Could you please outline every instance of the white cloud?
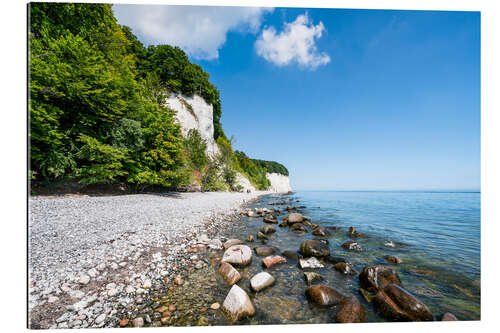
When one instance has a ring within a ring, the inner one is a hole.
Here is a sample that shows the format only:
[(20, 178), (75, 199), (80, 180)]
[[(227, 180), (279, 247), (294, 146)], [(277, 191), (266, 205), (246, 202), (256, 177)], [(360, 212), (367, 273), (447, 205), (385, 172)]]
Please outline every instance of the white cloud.
[(322, 21), (317, 25), (313, 25), (306, 13), (297, 17), (295, 21), (285, 24), (283, 31), (278, 34), (275, 28), (271, 27), (263, 30), (261, 35), (255, 43), (257, 54), (269, 61), (279, 66), (284, 66), (296, 61), (300, 66), (314, 69), (321, 65), (324, 65), (330, 62), (330, 57), (325, 53), (319, 53), (315, 43), (317, 39), (321, 38), (322, 34), (325, 29)]
[(226, 41), (226, 35), (230, 31), (257, 33), (260, 28), (263, 14), (273, 10), (269, 8), (237, 7), (189, 6), (145, 5), (114, 5), (113, 8), (119, 24), (130, 26), (134, 33), (150, 44), (168, 44), (180, 47), (193, 57), (200, 59), (213, 59), (218, 58), (218, 51)]

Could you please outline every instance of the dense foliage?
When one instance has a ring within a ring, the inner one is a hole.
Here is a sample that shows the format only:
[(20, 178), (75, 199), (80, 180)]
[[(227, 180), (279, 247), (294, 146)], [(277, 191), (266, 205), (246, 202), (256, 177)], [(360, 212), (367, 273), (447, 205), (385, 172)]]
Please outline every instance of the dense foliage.
[[(209, 82), (209, 75), (198, 65), (192, 63), (181, 49), (165, 45), (144, 47), (127, 27), (118, 25), (109, 4), (48, 3), (30, 3), (29, 51), (30, 175), (31, 179), (47, 183), (70, 180), (85, 184), (123, 184), (136, 191), (155, 185), (171, 189), (185, 187), (194, 182), (200, 184), (204, 190), (239, 190), (235, 185), (236, 169), (247, 175), (261, 188), (266, 188), (266, 177), (262, 178), (262, 170), (276, 170), (288, 173), (283, 166), (264, 161), (247, 160), (232, 151), (231, 143), (223, 133), (220, 123), (221, 109), (218, 89)], [(205, 154), (206, 144), (197, 131), (192, 130), (183, 138), (180, 126), (175, 120), (175, 112), (162, 104), (168, 94), (173, 92), (189, 95), (198, 94), (214, 106), (215, 138), (221, 151), (220, 155), (210, 158)]]
[(249, 158), (245, 153), (239, 151), (235, 151), (234, 154), (236, 162), (239, 168), (244, 175), (259, 189), (265, 189), (269, 187), (270, 183), (266, 176), (266, 173), (277, 173), (282, 174), (288, 176), (288, 170), (282, 165), (276, 162), (253, 159)]

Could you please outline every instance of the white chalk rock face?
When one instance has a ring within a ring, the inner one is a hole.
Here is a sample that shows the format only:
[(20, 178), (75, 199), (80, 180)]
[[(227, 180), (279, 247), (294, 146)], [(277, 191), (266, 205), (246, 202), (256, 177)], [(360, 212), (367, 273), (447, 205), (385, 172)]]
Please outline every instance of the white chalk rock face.
[(250, 264), (252, 260), (252, 252), (250, 248), (246, 245), (235, 245), (228, 248), (223, 255), (221, 262), (225, 262), (236, 265), (242, 266), (246, 266)]
[(251, 278), (250, 282), (251, 286), (254, 291), (259, 291), (270, 286), (275, 282), (275, 278), (267, 272), (260, 272)]
[(171, 93), (170, 97), (165, 100), (165, 105), (178, 112), (176, 116), (181, 126), (183, 135), (186, 136), (190, 129), (195, 129), (199, 132), (201, 137), (206, 140), (207, 146), (207, 155), (212, 156), (220, 151), (214, 139), (213, 110), (213, 106), (207, 103), (203, 98), (196, 94), (191, 97), (178, 94)]
[(236, 178), (235, 181), (236, 185), (240, 185), (242, 188), (242, 192), (246, 193), (247, 192), (255, 192), (256, 190), (256, 188), (251, 184), (249, 180), (240, 173), (239, 172), (236, 174)]
[(290, 184), (290, 182), (289, 177), (281, 174), (275, 173), (266, 173), (266, 176), (268, 180), (269, 180), (271, 184), (268, 190), (272, 192), (281, 193), (287, 193), (292, 191)]
[(237, 285), (233, 285), (231, 289), (225, 299), (222, 306), (223, 311), (228, 315), (231, 321), (235, 322), (243, 318), (254, 315), (255, 309), (249, 297), (246, 292)]

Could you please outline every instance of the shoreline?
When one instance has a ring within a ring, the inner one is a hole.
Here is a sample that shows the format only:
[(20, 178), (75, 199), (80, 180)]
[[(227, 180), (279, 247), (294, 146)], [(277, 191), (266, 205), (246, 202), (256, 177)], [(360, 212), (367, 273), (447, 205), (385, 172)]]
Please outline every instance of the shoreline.
[[(28, 271), (28, 328), (60, 328), (115, 327), (120, 319), (120, 314), (134, 303), (144, 301), (148, 294), (166, 287), (171, 280), (193, 263), (187, 250), (196, 243), (200, 234), (218, 235), (220, 226), (238, 219), (240, 209), (264, 195), (274, 194), (268, 191), (259, 191), (251, 193), (234, 193), (226, 192), (143, 194), (97, 197), (47, 197), (37, 196), (29, 198)], [(119, 220), (125, 216), (123, 210), (137, 209), (142, 209), (127, 222)], [(148, 218), (150, 222), (140, 225), (134, 223)], [(118, 214), (114, 221), (109, 221), (109, 214)], [(208, 264), (197, 260), (196, 265), (202, 267)], [(88, 229), (83, 235), (78, 232)], [(69, 235), (61, 234), (69, 230)], [(181, 209), (175, 209), (181, 203)], [(117, 232), (114, 238), (109, 236)], [(108, 222), (103, 226), (102, 220)]]

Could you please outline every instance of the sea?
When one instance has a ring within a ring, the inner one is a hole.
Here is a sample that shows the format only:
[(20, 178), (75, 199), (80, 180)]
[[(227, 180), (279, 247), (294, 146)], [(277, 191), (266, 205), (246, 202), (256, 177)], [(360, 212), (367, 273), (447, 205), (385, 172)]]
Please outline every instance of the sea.
[[(295, 206), (314, 223), (330, 231), (330, 235), (324, 238), (328, 240), (331, 255), (345, 258), (359, 274), (366, 265), (387, 265), (397, 272), (405, 289), (428, 307), (437, 321), (447, 312), (451, 312), (460, 320), (480, 320), (481, 279), (480, 214), (480, 192), (467, 191), (297, 191), (287, 195), (272, 194), (263, 196), (249, 204), (250, 208), (275, 208), (281, 211), (277, 217), (280, 222), (288, 213), (285, 206)], [(335, 308), (322, 308), (310, 303), (305, 296), (306, 283), (303, 272), (296, 263), (290, 262), (264, 270), (260, 258), (254, 254), (254, 258), (250, 266), (238, 269), (243, 277), (238, 284), (249, 294), (256, 309), (256, 314), (238, 324), (274, 324), (335, 323)], [(207, 270), (196, 271), (186, 279), (193, 281), (186, 291), (180, 291), (177, 296), (188, 302), (191, 294), (193, 299), (189, 306), (196, 306), (201, 299), (222, 304), (230, 288), (224, 282), (214, 267)], [(384, 322), (388, 319), (379, 315), (373, 305), (362, 298), (359, 292), (360, 287), (358, 274), (345, 275), (325, 263), (325, 267), (315, 270), (324, 277), (321, 282), (348, 296), (357, 296), (366, 310), (366, 322)], [(316, 238), (309, 229), (307, 233), (294, 233), (288, 228), (274, 224), (275, 231), (265, 243), (280, 252), (287, 250), (298, 251), (303, 240)], [(255, 235), (265, 224), (261, 217), (242, 216), (224, 229), (221, 236), (226, 239), (247, 239), (249, 235)], [(249, 288), (249, 278), (263, 270), (267, 271), (277, 279), (274, 285), (256, 294)], [(354, 239), (362, 246), (362, 251), (348, 251), (340, 245), (350, 239), (348, 230), (351, 226), (365, 236)], [(204, 322), (214, 325), (231, 324), (220, 312), (207, 313), (203, 317)], [(398, 265), (388, 263), (384, 257), (388, 255), (395, 255), (404, 261)], [(199, 320), (195, 318), (174, 323), (178, 325), (195, 324), (188, 322)], [(257, 238), (253, 243), (246, 242), (251, 248), (262, 245)], [(269, 204), (286, 201), (284, 205)], [(175, 293), (164, 297), (175, 297)]]

